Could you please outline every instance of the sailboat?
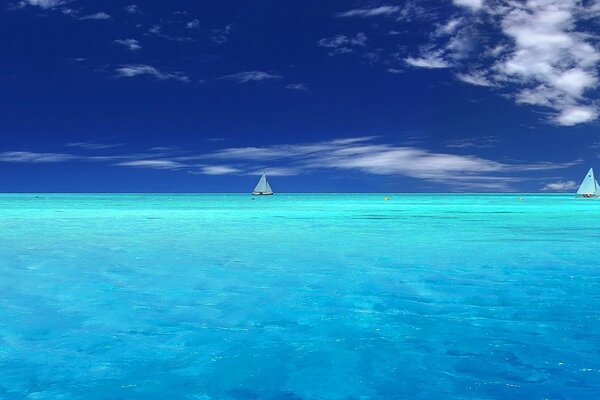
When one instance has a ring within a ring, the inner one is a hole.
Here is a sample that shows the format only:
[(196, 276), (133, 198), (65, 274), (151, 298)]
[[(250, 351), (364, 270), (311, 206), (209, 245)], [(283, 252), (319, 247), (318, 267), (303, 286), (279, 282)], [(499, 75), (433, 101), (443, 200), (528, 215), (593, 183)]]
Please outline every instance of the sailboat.
[(273, 195), (273, 192), (268, 182), (265, 174), (263, 174), (260, 179), (256, 186), (252, 192), (252, 195)]
[(600, 196), (600, 186), (594, 176), (593, 168), (590, 169), (583, 180), (577, 192), (577, 194), (587, 198), (597, 197)]

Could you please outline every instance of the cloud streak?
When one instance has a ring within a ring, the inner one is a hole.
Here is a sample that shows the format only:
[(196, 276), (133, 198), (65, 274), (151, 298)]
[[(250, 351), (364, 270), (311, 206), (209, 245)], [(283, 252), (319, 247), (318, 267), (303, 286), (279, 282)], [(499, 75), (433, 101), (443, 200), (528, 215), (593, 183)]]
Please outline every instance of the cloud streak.
[(233, 24), (229, 24), (223, 28), (215, 29), (213, 29), (212, 33), (211, 40), (217, 44), (225, 44), (229, 39), (229, 35), (233, 32), (234, 26)]
[(186, 36), (182, 36), (174, 35), (163, 33), (162, 28), (160, 25), (154, 25), (147, 31), (151, 34), (164, 39), (172, 41), (181, 42), (190, 42), (194, 41), (194, 39), (190, 37)]
[(399, 13), (403, 8), (398, 6), (383, 5), (383, 6), (368, 8), (353, 9), (335, 14), (338, 17), (346, 18), (351, 17), (373, 17), (385, 15), (391, 15)]
[(273, 80), (277, 80), (282, 79), (282, 76), (262, 71), (246, 71), (233, 74), (223, 76), (217, 79), (223, 80), (227, 80), (234, 81), (240, 83), (260, 82)]
[(124, 9), (127, 13), (132, 14), (141, 14), (141, 10), (139, 8), (136, 4), (131, 4), (126, 6), (125, 5)]
[(38, 7), (44, 9), (53, 9), (66, 3), (68, 1), (62, 0), (24, 0), (17, 3), (17, 7), (21, 8), (29, 6)]
[(142, 168), (159, 169), (180, 169), (186, 166), (181, 163), (172, 160), (164, 159), (144, 159), (142, 160), (137, 160), (120, 162), (116, 164), (117, 166), (134, 167)]
[(138, 40), (129, 38), (130, 39), (121, 39), (115, 40), (115, 43), (119, 44), (126, 47), (129, 51), (135, 52), (141, 49), (142, 48)]
[(81, 20), (105, 20), (113, 18), (108, 14), (104, 12), (96, 12), (96, 13), (85, 15), (79, 18)]
[(330, 49), (330, 55), (335, 55), (348, 53), (352, 53), (355, 48), (361, 48), (365, 47), (368, 39), (366, 34), (360, 32), (353, 36), (348, 36), (340, 34), (332, 37), (323, 38), (318, 41), (318, 46), (325, 48)]
[(308, 90), (308, 86), (304, 83), (294, 83), (292, 84), (287, 84), (285, 87), (286, 89), (300, 91), (306, 91)]
[(40, 153), (25, 151), (9, 151), (5, 152), (0, 152), (0, 162), (21, 163), (49, 163), (71, 161), (77, 158), (76, 156), (70, 154), (58, 153)]
[[(437, 152), (423, 148), (382, 143), (375, 137), (355, 137), (299, 144), (285, 144), (257, 147), (243, 147), (225, 148), (214, 152), (195, 154), (166, 147), (154, 152), (134, 154), (99, 154), (93, 155), (60, 153), (16, 151), (0, 153), (0, 162), (23, 163), (88, 162), (105, 163), (120, 167), (186, 171), (193, 174), (216, 175), (255, 175), (266, 172), (271, 175), (286, 176), (338, 170), (355, 171), (370, 175), (402, 176), (444, 185), (452, 190), (490, 190), (509, 191), (514, 189), (513, 185), (528, 179), (524, 174), (528, 174), (562, 169), (577, 165), (578, 161), (563, 163), (540, 162), (536, 163), (511, 163), (501, 162), (474, 155), (463, 155), (446, 152)], [(88, 142), (70, 144), (74, 147), (88, 149)], [(558, 184), (549, 184), (543, 190), (559, 190)], [(571, 190), (568, 184), (563, 190)], [(108, 149), (102, 146), (95, 149)]]
[(163, 72), (152, 66), (143, 64), (127, 64), (116, 68), (115, 72), (117, 77), (122, 78), (130, 78), (140, 76), (150, 76), (155, 78), (158, 80), (174, 80), (182, 82), (190, 82), (190, 78), (181, 72)]
[(578, 189), (579, 185), (574, 181), (571, 180), (567, 181), (558, 181), (551, 183), (546, 184), (541, 190), (544, 191), (559, 191), (557, 192), (572, 191)]
[(511, 190), (511, 184), (520, 180), (512, 174), (527, 172), (552, 170), (571, 167), (578, 162), (558, 163), (511, 164), (499, 162), (472, 155), (461, 155), (433, 152), (429, 150), (410, 146), (397, 146), (389, 144), (376, 144), (373, 137), (362, 137), (293, 145), (280, 145), (261, 147), (248, 147), (224, 149), (205, 156), (205, 158), (246, 164), (248, 168), (252, 168), (253, 163), (261, 163), (270, 162), (287, 167), (296, 174), (309, 173), (319, 170), (330, 169), (354, 170), (373, 175), (397, 175), (420, 179), (464, 189), (482, 190), (480, 189)]
[(89, 150), (101, 150), (124, 146), (124, 144), (120, 143), (112, 144), (104, 143), (100, 143), (92, 141), (88, 141), (86, 142), (72, 142), (65, 145), (67, 147), (71, 147), (84, 149)]

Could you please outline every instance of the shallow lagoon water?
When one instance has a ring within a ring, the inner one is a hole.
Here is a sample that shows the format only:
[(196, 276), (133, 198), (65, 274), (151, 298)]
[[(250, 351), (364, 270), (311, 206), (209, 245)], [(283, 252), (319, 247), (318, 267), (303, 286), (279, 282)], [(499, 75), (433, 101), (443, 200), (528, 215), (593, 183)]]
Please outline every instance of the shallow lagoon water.
[(0, 399), (195, 399), (600, 399), (600, 200), (580, 200), (571, 195), (394, 195), (386, 202), (383, 194), (280, 194), (253, 200), (247, 195), (212, 195), (0, 194)]

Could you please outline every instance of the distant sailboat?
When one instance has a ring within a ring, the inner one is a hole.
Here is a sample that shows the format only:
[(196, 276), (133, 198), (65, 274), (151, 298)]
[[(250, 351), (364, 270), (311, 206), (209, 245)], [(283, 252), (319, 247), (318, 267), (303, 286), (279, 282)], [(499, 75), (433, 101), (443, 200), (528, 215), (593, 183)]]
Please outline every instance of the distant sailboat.
[(265, 174), (263, 174), (260, 179), (253, 191), (251, 195), (273, 195), (273, 192), (268, 182)]
[(600, 196), (600, 186), (594, 176), (593, 168), (590, 169), (583, 180), (577, 192), (577, 194), (587, 198)]

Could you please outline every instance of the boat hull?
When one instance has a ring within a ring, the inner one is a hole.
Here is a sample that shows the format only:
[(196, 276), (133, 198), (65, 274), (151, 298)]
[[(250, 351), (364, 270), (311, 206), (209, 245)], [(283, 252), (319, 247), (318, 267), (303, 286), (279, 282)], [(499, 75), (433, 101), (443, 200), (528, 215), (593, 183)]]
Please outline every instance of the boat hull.
[(271, 196), (274, 194), (272, 193), (255, 192), (250, 193), (254, 196)]

